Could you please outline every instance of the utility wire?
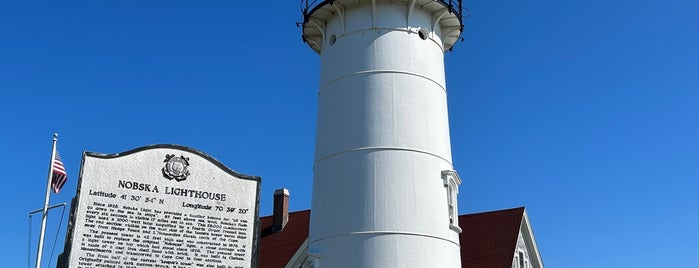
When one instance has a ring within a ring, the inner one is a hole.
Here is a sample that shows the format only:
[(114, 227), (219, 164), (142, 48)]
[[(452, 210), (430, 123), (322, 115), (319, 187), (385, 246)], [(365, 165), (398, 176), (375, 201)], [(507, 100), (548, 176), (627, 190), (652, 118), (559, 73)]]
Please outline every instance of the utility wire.
[(29, 214), (29, 218), (28, 235), (28, 240), (27, 247), (28, 245), (27, 258), (27, 264), (28, 268), (30, 268), (30, 264), (31, 246), (31, 238), (32, 220), (32, 216), (33, 215)]
[[(32, 219), (32, 215), (35, 213), (41, 212), (44, 210), (42, 209), (36, 209), (38, 210), (30, 211), (29, 214), (28, 239), (27, 262), (28, 268), (31, 268), (31, 247)], [(60, 203), (62, 204), (53, 205), (48, 207), (47, 212), (47, 213), (52, 209), (61, 206), (63, 207), (61, 218), (58, 229), (56, 232), (56, 236), (52, 250), (51, 255), (53, 255), (55, 248), (56, 243), (57, 241), (58, 233), (62, 224), (62, 222), (64, 218), (66, 203)], [(49, 265), (50, 266), (51, 259), (50, 258)]]
[(60, 230), (64, 216), (66, 206), (63, 206), (61, 218), (59, 222), (59, 225), (57, 231), (56, 229), (56, 234), (53, 245), (49, 261), (48, 263), (50, 267), (56, 244), (59, 232), (60, 232)]

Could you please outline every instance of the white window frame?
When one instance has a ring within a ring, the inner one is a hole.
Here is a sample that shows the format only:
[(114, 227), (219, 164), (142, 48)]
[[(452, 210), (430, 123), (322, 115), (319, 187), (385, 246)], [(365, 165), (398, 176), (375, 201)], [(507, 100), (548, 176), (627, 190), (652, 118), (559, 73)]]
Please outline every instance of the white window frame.
[(462, 233), (462, 229), (459, 227), (458, 218), (458, 188), (462, 181), (461, 180), (458, 174), (455, 170), (442, 170), (442, 177), (443, 183), (446, 189), (447, 197), (447, 205), (449, 220), (449, 227), (453, 230), (458, 233)]

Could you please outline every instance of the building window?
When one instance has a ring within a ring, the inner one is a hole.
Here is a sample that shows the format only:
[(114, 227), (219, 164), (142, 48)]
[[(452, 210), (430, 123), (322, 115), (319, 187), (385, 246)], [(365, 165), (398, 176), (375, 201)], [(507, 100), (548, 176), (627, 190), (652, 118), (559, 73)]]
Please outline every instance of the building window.
[(456, 171), (452, 170), (443, 170), (442, 173), (442, 177), (445, 188), (446, 188), (448, 213), (450, 228), (456, 232), (461, 233), (461, 229), (458, 223), (458, 201), (457, 197), (458, 193), (458, 186), (462, 183)]
[(525, 264), (524, 253), (521, 251), (519, 251), (519, 268), (525, 268)]

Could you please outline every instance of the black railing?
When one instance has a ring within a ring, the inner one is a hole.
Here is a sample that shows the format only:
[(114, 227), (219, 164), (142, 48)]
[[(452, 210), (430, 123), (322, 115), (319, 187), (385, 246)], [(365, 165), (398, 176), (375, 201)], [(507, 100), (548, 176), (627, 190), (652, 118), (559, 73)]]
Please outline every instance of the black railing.
[[(336, 0), (301, 0), (301, 9), (303, 16), (303, 24), (309, 21), (310, 15), (314, 13), (318, 9), (326, 4), (331, 4)], [(459, 20), (460, 24), (463, 25), (464, 9), (462, 4), (462, 0), (447, 0), (449, 1), (441, 0), (432, 0), (439, 3), (440, 3), (449, 9), (449, 12), (455, 14)], [(466, 18), (471, 14), (466, 8)]]
[(308, 19), (310, 15), (311, 14), (317, 9), (327, 3), (327, 4), (331, 4), (335, 1), (333, 0), (301, 0), (301, 1), (300, 5), (303, 16), (303, 23), (309, 22), (308, 21)]

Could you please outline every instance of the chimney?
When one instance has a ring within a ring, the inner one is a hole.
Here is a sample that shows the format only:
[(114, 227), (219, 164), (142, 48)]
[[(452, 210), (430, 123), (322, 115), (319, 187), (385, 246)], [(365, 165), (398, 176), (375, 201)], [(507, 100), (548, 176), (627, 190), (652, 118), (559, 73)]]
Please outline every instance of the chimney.
[(275, 190), (274, 195), (273, 220), (273, 224), (272, 228), (274, 232), (282, 231), (288, 222), (289, 216), (288, 210), (289, 202), (289, 192), (287, 188), (283, 188)]

